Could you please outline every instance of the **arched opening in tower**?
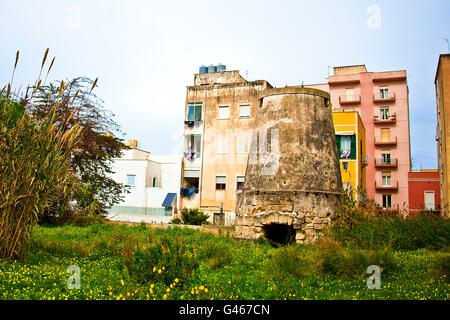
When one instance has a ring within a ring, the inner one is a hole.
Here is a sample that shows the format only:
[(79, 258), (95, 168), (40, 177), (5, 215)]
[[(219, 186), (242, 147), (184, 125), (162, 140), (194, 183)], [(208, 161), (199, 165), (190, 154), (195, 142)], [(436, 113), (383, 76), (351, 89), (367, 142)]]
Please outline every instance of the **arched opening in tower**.
[(264, 238), (268, 240), (272, 245), (276, 247), (284, 245), (288, 245), (295, 242), (296, 233), (293, 227), (289, 225), (285, 224), (268, 224), (263, 226)]

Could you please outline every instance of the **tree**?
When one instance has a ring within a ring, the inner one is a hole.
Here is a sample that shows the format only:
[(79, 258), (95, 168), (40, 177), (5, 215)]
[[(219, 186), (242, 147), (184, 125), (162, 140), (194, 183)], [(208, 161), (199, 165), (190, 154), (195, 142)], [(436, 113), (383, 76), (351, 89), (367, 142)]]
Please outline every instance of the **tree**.
[[(79, 210), (84, 210), (90, 213), (104, 215), (107, 209), (121, 201), (127, 190), (123, 184), (116, 182), (108, 176), (112, 172), (111, 159), (120, 157), (123, 150), (129, 148), (123, 144), (123, 140), (113, 135), (112, 132), (120, 133), (120, 127), (112, 118), (113, 114), (104, 109), (102, 100), (91, 92), (96, 86), (97, 80), (93, 81), (84, 77), (78, 77), (67, 83), (63, 81), (50, 85), (34, 87), (36, 94), (30, 98), (26, 96), (23, 103), (26, 107), (28, 113), (37, 119), (45, 119), (51, 109), (56, 105), (57, 129), (67, 133), (77, 123), (82, 129), (80, 135), (70, 159), (70, 165), (72, 169), (84, 185), (75, 196)], [(61, 212), (56, 212), (65, 206), (63, 202), (61, 207), (57, 210), (47, 212), (44, 218), (60, 216)]]

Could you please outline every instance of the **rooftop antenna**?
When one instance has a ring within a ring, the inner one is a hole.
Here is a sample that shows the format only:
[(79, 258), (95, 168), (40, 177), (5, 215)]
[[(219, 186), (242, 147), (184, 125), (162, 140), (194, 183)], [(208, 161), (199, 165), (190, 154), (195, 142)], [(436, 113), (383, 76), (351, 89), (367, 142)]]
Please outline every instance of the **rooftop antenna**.
[(447, 42), (448, 50), (449, 54), (450, 52), (450, 48), (449, 39), (445, 37), (443, 37), (443, 40)]

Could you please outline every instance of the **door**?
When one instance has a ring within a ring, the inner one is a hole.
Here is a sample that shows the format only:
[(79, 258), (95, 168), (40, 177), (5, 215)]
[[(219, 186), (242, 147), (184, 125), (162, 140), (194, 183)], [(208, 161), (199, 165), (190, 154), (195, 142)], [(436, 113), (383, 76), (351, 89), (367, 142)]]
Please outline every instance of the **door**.
[(424, 192), (425, 208), (427, 210), (435, 210), (435, 195), (434, 191), (426, 191)]

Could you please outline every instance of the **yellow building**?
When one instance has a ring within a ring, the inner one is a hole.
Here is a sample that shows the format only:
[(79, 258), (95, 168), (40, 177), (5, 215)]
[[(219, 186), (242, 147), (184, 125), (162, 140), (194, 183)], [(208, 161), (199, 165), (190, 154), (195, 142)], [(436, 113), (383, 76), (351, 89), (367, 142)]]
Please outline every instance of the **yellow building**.
[(365, 128), (357, 111), (350, 112), (334, 112), (332, 113), (335, 131), (338, 154), (340, 161), (341, 174), (344, 188), (352, 186), (355, 191), (360, 186), (366, 187), (366, 181), (365, 168), (367, 165), (367, 157), (365, 153), (365, 147), (366, 143), (365, 138)]

